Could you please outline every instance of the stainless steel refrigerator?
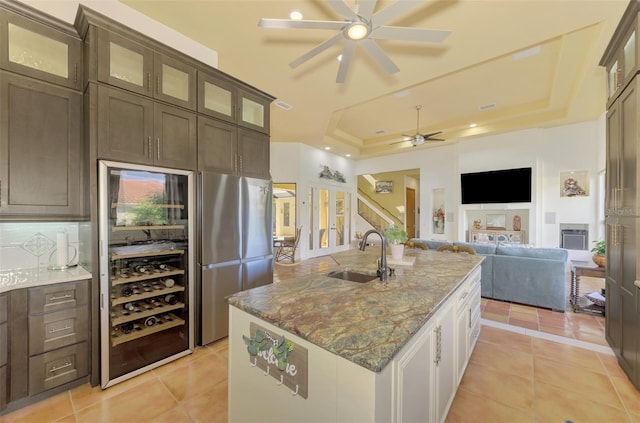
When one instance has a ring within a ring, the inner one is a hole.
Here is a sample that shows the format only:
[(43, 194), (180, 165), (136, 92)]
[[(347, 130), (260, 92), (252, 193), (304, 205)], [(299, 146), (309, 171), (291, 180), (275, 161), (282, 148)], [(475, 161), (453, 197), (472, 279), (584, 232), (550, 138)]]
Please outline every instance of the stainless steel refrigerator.
[(224, 298), (237, 292), (268, 284), (273, 282), (272, 190), (272, 181), (229, 175), (204, 172), (199, 174), (198, 186), (199, 246), (198, 266), (200, 267), (199, 290), (200, 326), (199, 343), (205, 345), (228, 335), (228, 306)]

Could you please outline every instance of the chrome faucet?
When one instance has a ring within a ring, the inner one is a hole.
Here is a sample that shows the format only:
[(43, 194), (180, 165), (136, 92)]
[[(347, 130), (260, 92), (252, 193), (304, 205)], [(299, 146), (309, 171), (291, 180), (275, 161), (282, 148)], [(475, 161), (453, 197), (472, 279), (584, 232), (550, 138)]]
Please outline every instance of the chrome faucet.
[(375, 233), (379, 235), (381, 239), (381, 256), (379, 260), (377, 260), (377, 273), (380, 278), (380, 281), (386, 284), (387, 280), (387, 271), (386, 246), (386, 239), (385, 235), (381, 232), (375, 229), (371, 229), (366, 232), (363, 237), (360, 248), (361, 251), (365, 251), (366, 243), (368, 237), (371, 233)]

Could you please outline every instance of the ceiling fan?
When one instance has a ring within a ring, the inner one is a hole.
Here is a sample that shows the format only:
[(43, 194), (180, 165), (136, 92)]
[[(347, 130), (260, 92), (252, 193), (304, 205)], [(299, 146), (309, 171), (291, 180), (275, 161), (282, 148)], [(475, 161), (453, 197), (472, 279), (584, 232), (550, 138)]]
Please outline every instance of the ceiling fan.
[(290, 63), (291, 68), (295, 68), (343, 39), (345, 43), (341, 57), (336, 82), (343, 83), (356, 46), (360, 46), (383, 69), (390, 74), (397, 73), (399, 69), (377, 43), (374, 39), (385, 39), (430, 42), (442, 42), (452, 31), (403, 27), (383, 26), (390, 21), (415, 7), (417, 3), (415, 0), (400, 0), (374, 13), (377, 0), (359, 0), (356, 12), (343, 0), (326, 0), (327, 4), (345, 20), (341, 21), (329, 21), (261, 18), (258, 27), (282, 29), (316, 29), (339, 30), (340, 32), (312, 49), (297, 59)]
[(445, 141), (445, 139), (439, 138), (434, 138), (434, 136), (442, 133), (442, 131), (435, 132), (422, 134), (419, 131), (419, 116), (422, 105), (416, 105), (417, 115), (417, 127), (415, 135), (409, 135), (403, 134), (403, 140), (396, 142), (390, 144), (392, 145), (409, 141), (415, 147), (421, 145), (425, 142), (430, 141)]

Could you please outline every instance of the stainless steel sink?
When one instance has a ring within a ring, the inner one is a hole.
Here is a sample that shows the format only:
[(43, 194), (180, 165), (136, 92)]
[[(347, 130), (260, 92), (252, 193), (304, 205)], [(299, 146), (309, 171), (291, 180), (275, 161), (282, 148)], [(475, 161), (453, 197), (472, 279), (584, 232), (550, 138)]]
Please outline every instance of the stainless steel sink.
[(359, 272), (354, 271), (346, 269), (336, 270), (328, 273), (327, 276), (353, 282), (363, 283), (371, 281), (378, 277), (374, 274), (370, 274)]

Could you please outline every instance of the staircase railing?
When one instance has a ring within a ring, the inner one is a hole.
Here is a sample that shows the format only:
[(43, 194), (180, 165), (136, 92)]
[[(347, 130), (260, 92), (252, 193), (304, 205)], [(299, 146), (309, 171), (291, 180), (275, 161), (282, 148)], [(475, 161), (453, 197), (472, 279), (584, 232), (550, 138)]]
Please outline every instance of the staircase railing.
[[(382, 224), (384, 228), (377, 228), (372, 222), (368, 222), (378, 230), (385, 229), (392, 224), (403, 229), (404, 225), (404, 221), (397, 217), (394, 214), (381, 204), (369, 196), (366, 192), (361, 189), (358, 189), (358, 200), (362, 200), (364, 202), (363, 213), (360, 213), (360, 203), (358, 206), (358, 212), (365, 220), (369, 221), (369, 217), (374, 222), (387, 222), (387, 224)], [(379, 216), (377, 218), (373, 215)]]
[(359, 194), (357, 198), (357, 212), (363, 219), (376, 229), (382, 231), (388, 229), (391, 225), (395, 225), (399, 227), (403, 227), (403, 222), (398, 219), (393, 219), (387, 216), (375, 207), (371, 202), (364, 198)]

